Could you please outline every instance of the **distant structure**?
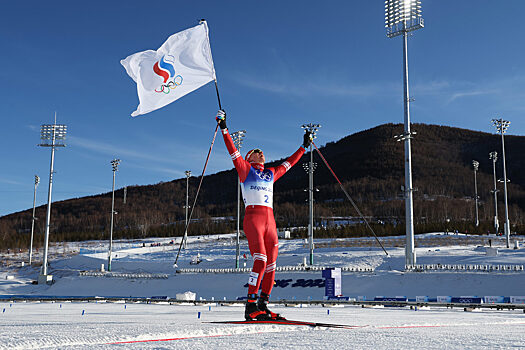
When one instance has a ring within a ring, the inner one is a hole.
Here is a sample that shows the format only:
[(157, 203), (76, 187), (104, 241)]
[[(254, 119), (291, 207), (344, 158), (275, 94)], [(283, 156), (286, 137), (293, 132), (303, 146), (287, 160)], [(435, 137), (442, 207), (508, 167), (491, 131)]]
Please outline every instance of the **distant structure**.
[(54, 160), (55, 148), (60, 147), (65, 147), (64, 141), (67, 133), (67, 125), (56, 124), (56, 112), (55, 114), (55, 120), (54, 124), (46, 124), (41, 126), (41, 138), (42, 142), (39, 146), (51, 148), (50, 173), (49, 175), (48, 198), (45, 232), (44, 253), (43, 264), (38, 280), (38, 284), (43, 284), (52, 283), (52, 275), (48, 275), (48, 249), (50, 228), (52, 189), (54, 170)]
[(497, 185), (496, 172), (497, 152), (493, 151), (489, 153), (489, 159), (491, 159), (493, 163), (493, 175), (494, 189), (491, 191), (494, 195), (494, 221), (495, 233), (497, 234), (499, 231), (498, 210), (497, 201), (497, 191), (498, 193)]
[(404, 134), (396, 136), (398, 141), (404, 141), (405, 145), (405, 184), (404, 188), (406, 221), (406, 235), (405, 266), (412, 266), (416, 264), (416, 260), (414, 236), (413, 209), (412, 167), (411, 164), (411, 145), (410, 141), (414, 133), (410, 129), (410, 118), (409, 105), (410, 101), (409, 91), (408, 68), (408, 54), (407, 41), (408, 33), (424, 27), (424, 22), (421, 16), (421, 0), (385, 0), (385, 24), (387, 35), (390, 38), (403, 35), (403, 64), (404, 74), (403, 78), (404, 88)]
[[(240, 214), (241, 210), (240, 203), (240, 180), (238, 176), (237, 193), (237, 215), (236, 238), (236, 260), (235, 267), (238, 268), (240, 267), (239, 263), (240, 257)], [(232, 138), (237, 150), (241, 151), (240, 150), (242, 146), (243, 140), (246, 135), (246, 130), (241, 130), (231, 134)]]
[(506, 166), (505, 149), (504, 136), (511, 122), (501, 118), (499, 119), (492, 119), (492, 122), (495, 127), (497, 132), (501, 134), (502, 150), (503, 174), (504, 192), (505, 214), (504, 231), (506, 239), (506, 244), (507, 248), (510, 248), (510, 226), (508, 210), (507, 182), (509, 182), (506, 172)]
[(115, 180), (116, 172), (118, 171), (118, 167), (120, 163), (120, 159), (114, 159), (110, 162), (112, 166), (112, 204), (111, 208), (110, 231), (109, 248), (108, 257), (108, 271), (111, 272), (112, 268), (112, 242), (113, 236), (114, 218), (114, 214), (116, 214), (116, 211), (114, 209), (115, 187)]
[(475, 160), (472, 160), (472, 163), (474, 171), (475, 194), (475, 226), (478, 227), (479, 225), (478, 205), (478, 200), (477, 181), (477, 173), (479, 169), (479, 162)]
[[(310, 160), (308, 165), (304, 168), (309, 175), (309, 189), (308, 187), (309, 197), (308, 201), (309, 203), (309, 223), (308, 227), (309, 245), (309, 264), (313, 266), (313, 254), (314, 250), (313, 233), (313, 224), (314, 209), (313, 205), (314, 201), (313, 195), (314, 191), (313, 180), (313, 174), (315, 170), (316, 165), (313, 161), (313, 146), (314, 145), (310, 144)], [(305, 132), (310, 132), (313, 139), (315, 139), (317, 132), (321, 126), (320, 124), (316, 124), (308, 123), (301, 126)]]

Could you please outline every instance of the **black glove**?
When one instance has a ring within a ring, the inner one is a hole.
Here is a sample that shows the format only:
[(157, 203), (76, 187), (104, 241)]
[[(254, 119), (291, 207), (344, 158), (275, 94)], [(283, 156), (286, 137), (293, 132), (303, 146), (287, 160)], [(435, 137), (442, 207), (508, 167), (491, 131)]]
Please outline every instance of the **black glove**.
[(303, 138), (303, 146), (304, 148), (308, 148), (312, 142), (313, 140), (313, 136), (311, 132), (310, 131), (306, 131)]
[(226, 123), (226, 112), (222, 109), (220, 109), (217, 114), (216, 116), (216, 120), (222, 130), (227, 128)]

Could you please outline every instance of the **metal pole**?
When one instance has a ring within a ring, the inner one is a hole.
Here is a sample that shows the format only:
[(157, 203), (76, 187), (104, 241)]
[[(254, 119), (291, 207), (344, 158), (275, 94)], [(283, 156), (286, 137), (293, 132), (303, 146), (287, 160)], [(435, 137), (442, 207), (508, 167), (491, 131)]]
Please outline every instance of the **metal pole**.
[[(405, 143), (404, 147), (405, 153), (405, 201), (406, 223), (406, 240), (405, 263), (408, 267), (416, 264), (415, 246), (414, 237), (413, 208), (413, 195), (412, 180), (411, 157), (411, 141), (410, 118), (409, 105), (410, 101), (409, 92), (408, 67), (408, 43), (407, 39), (408, 35), (407, 30), (403, 30), (403, 65), (404, 73), (403, 77), (404, 89), (404, 138)], [(406, 21), (404, 25), (406, 28)]]
[(50, 164), (49, 184), (48, 189), (48, 199), (46, 219), (45, 239), (44, 246), (44, 251), (43, 264), (41, 270), (41, 275), (47, 276), (48, 251), (49, 238), (50, 228), (51, 204), (52, 198), (52, 191), (54, 160), (55, 145), (56, 131), (56, 122), (55, 122), (52, 133), (51, 157)]
[(314, 190), (313, 183), (313, 174), (314, 170), (313, 159), (313, 147), (314, 146), (310, 145), (310, 153), (309, 176), (309, 225), (308, 229), (309, 233), (309, 240), (310, 260), (309, 258), (310, 265), (313, 265), (313, 252), (314, 248), (313, 239), (313, 218), (314, 214), (313, 207), (313, 194)]
[[(308, 201), (309, 203), (309, 217), (308, 232), (309, 246), (310, 256), (309, 261), (310, 265), (313, 265), (313, 260), (314, 243), (313, 238), (314, 222), (313, 215), (314, 217), (313, 191), (314, 193), (313, 180), (313, 173), (315, 169), (316, 165), (313, 161), (313, 141), (310, 145), (310, 160), (308, 164), (303, 164), (304, 168), (309, 174), (309, 189), (308, 187), (309, 197)], [(322, 126), (319, 124), (308, 123), (301, 126), (304, 129), (305, 133), (309, 133), (312, 140), (316, 137), (316, 131)]]
[(188, 218), (189, 198), (189, 178), (191, 175), (191, 171), (185, 171), (186, 179), (187, 177), (186, 186), (186, 196), (185, 215), (185, 230), (183, 240), (183, 248), (186, 249), (187, 247), (187, 238)]
[(478, 201), (477, 184), (477, 179), (476, 175), (477, 171), (474, 171), (475, 185), (475, 213), (476, 217), (475, 224), (477, 228), (479, 225), (479, 218), (478, 205)]
[[(236, 244), (236, 268), (239, 268), (240, 252), (240, 215), (241, 209), (240, 205), (241, 199), (241, 186), (240, 179), (238, 176), (237, 195), (237, 221)], [(243, 139), (246, 135), (246, 130), (240, 130), (231, 134), (234, 143), (238, 151), (240, 151), (242, 147)]]
[(35, 174), (34, 191), (33, 208), (32, 215), (32, 219), (31, 236), (29, 254), (29, 265), (33, 264), (32, 263), (32, 255), (33, 241), (34, 233), (35, 215), (36, 195), (37, 185), (38, 187), (39, 181), (39, 177)]
[(478, 227), (479, 225), (478, 206), (478, 201), (477, 182), (477, 168), (475, 165), (474, 171), (475, 189), (475, 226)]
[(112, 255), (112, 239), (113, 235), (114, 215), (115, 211), (114, 210), (114, 202), (115, 194), (114, 196), (115, 181), (116, 169), (114, 166), (113, 170), (112, 185), (112, 200), (111, 213), (110, 234), (109, 246), (108, 263), (108, 271), (111, 271)]
[(503, 166), (503, 170), (504, 190), (505, 212), (505, 218), (504, 229), (506, 240), (506, 244), (507, 248), (510, 248), (510, 225), (508, 211), (508, 205), (507, 186), (506, 163), (505, 157), (504, 134), (503, 129), (501, 129), (502, 146)]
[[(188, 215), (189, 195), (189, 178), (187, 175), (186, 188), (186, 196), (185, 215), (185, 227), (189, 226), (188, 225)], [(184, 235), (184, 241), (183, 248), (186, 249), (187, 247), (187, 230), (185, 230)]]
[(495, 152), (491, 152), (491, 156), (493, 163), (493, 170), (494, 190), (493, 189), (494, 197), (494, 225), (496, 234), (498, 233), (499, 229), (498, 213), (497, 200), (497, 194), (498, 190), (497, 190), (496, 169), (497, 153)]
[(240, 254), (240, 179), (238, 176), (237, 195), (237, 223), (236, 244), (236, 263), (235, 267), (237, 268), (241, 267), (239, 266)]

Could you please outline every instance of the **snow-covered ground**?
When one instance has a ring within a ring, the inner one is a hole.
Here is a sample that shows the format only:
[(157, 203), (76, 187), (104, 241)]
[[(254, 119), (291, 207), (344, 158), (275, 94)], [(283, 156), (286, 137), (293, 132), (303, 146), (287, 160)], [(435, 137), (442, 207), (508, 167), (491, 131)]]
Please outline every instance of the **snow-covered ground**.
[(116, 348), (129, 349), (310, 349), (494, 349), (524, 348), (523, 335), (525, 331), (525, 316), (522, 312), (500, 311), (465, 312), (458, 309), (433, 309), (417, 311), (394, 308), (375, 309), (354, 307), (334, 308), (312, 307), (295, 308), (273, 307), (291, 319), (298, 319), (354, 325), (359, 327), (348, 329), (311, 328), (303, 326), (210, 324), (205, 322), (220, 320), (238, 320), (243, 311), (241, 307), (207, 305), (197, 306), (185, 306), (142, 304), (92, 303), (17, 303), (13, 304), (0, 304), (0, 311), (5, 310), (0, 316), (0, 349), (112, 349)]
[[(477, 312), (465, 312), (461, 309), (434, 308), (416, 311), (405, 308), (364, 308), (353, 306), (327, 308), (319, 306), (287, 307), (275, 304), (274, 309), (290, 319), (356, 325), (351, 329), (330, 329), (275, 325), (230, 325), (205, 323), (214, 320), (240, 320), (244, 314), (242, 306), (220, 306), (210, 300), (231, 300), (246, 294), (247, 273), (176, 273), (179, 268), (233, 268), (235, 264), (234, 235), (191, 237), (187, 249), (182, 251), (177, 269), (173, 266), (178, 246), (177, 241), (170, 245), (170, 239), (155, 239), (115, 242), (112, 269), (115, 274), (165, 274), (168, 278), (126, 278), (81, 276), (80, 271), (99, 271), (102, 264), (107, 264), (107, 242), (94, 241), (52, 246), (49, 272), (55, 277), (53, 285), (39, 285), (31, 283), (38, 277), (38, 266), (20, 266), (27, 254), (4, 253), (0, 258), (4, 262), (0, 269), (0, 294), (5, 300), (0, 306), (0, 348), (13, 349), (58, 348), (132, 348), (136, 349), (169, 348), (213, 349), (352, 348), (368, 349), (445, 348), (524, 348), (525, 314), (522, 310), (510, 311), (481, 310)], [(412, 298), (419, 296), (525, 296), (525, 272), (434, 271), (420, 272), (404, 272), (404, 237), (383, 238), (389, 257), (368, 238), (327, 240), (316, 240), (315, 266), (365, 268), (371, 268), (374, 272), (343, 272), (343, 289), (344, 296), (372, 298), (377, 295), (390, 296), (402, 295)], [(418, 264), (507, 265), (525, 265), (525, 249), (507, 249), (500, 237), (429, 234), (416, 237)], [(9, 295), (152, 297), (158, 296), (174, 297), (186, 291), (196, 292), (198, 298), (206, 299), (210, 304), (186, 305), (123, 303), (63, 303), (9, 302)], [(324, 292), (321, 271), (285, 271), (277, 273), (272, 299), (323, 300)], [(281, 240), (278, 266), (300, 266), (309, 253), (307, 245), (301, 240)], [(499, 251), (494, 257), (486, 254), (488, 238)], [(241, 254), (247, 254), (246, 266), (252, 265), (246, 242), (242, 241)], [(197, 265), (189, 264), (198, 254), (202, 261)], [(515, 240), (523, 241), (524, 237), (516, 235)], [(40, 261), (41, 250), (34, 260)]]

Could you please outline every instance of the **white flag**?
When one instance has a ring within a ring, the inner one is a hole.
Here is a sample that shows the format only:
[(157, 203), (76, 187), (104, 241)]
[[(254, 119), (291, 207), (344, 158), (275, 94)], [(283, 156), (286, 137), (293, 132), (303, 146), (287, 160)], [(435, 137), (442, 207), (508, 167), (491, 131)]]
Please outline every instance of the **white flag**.
[(130, 77), (136, 82), (139, 99), (139, 107), (130, 115), (135, 116), (151, 112), (164, 106), (201, 87), (211, 81), (216, 79), (208, 36), (208, 28), (206, 22), (202, 21), (199, 25), (172, 35), (167, 40), (157, 51), (149, 50), (133, 54), (122, 60), (121, 63)]

